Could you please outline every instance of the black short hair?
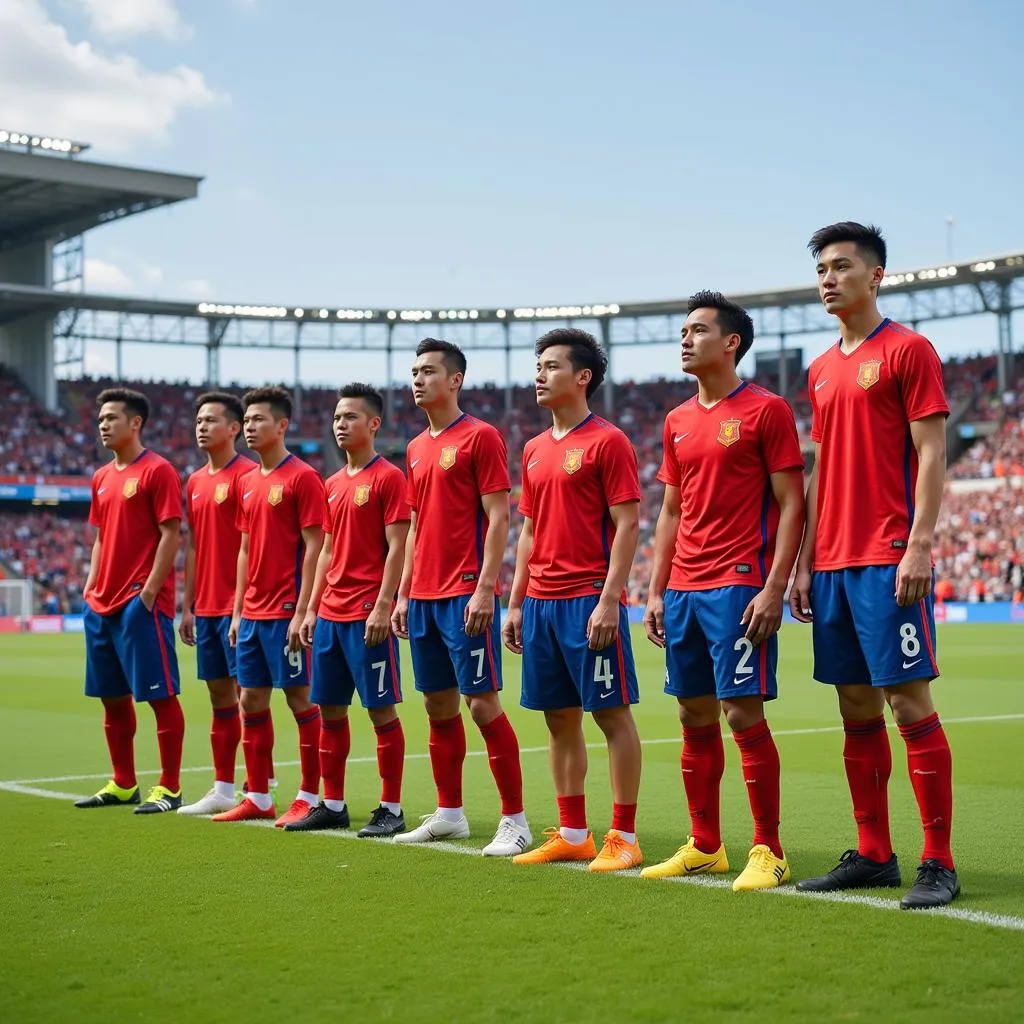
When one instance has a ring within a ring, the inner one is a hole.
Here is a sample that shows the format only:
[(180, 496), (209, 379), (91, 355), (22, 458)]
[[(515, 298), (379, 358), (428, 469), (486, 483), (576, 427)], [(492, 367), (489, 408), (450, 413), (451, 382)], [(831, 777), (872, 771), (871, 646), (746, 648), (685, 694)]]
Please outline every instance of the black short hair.
[(580, 329), (568, 327), (554, 329), (541, 336), (535, 344), (535, 353), (539, 358), (546, 349), (556, 346), (567, 346), (570, 351), (568, 356), (575, 372), (585, 369), (591, 370), (592, 376), (587, 386), (586, 397), (590, 398), (602, 384), (607, 372), (608, 360), (604, 349), (594, 336)]
[(244, 411), (241, 401), (235, 395), (221, 391), (213, 390), (199, 395), (194, 402), (193, 407), (194, 414), (198, 414), (202, 406), (206, 404), (219, 404), (223, 407), (227, 421), (242, 423)]
[(383, 396), (377, 389), (370, 385), (358, 382), (352, 382), (341, 387), (338, 392), (338, 399), (361, 399), (372, 409), (375, 416), (383, 416), (384, 404)]
[(849, 221), (836, 223), (822, 228), (813, 234), (807, 246), (816, 260), (827, 246), (848, 241), (854, 243), (862, 255), (875, 259), (878, 265), (885, 267), (887, 262), (887, 246), (880, 229), (873, 225), (866, 226), (857, 222)]
[(124, 387), (113, 387), (102, 390), (97, 397), (96, 404), (98, 409), (108, 402), (121, 402), (124, 406), (127, 417), (140, 416), (144, 427), (150, 415), (150, 404), (148, 398), (142, 393), (136, 390)]
[(291, 394), (284, 388), (277, 386), (267, 386), (249, 390), (242, 396), (242, 404), (245, 409), (254, 404), (268, 404), (276, 421), (284, 418), (291, 420), (293, 409)]
[(737, 334), (740, 338), (740, 343), (736, 350), (735, 357), (736, 365), (751, 348), (754, 338), (754, 325), (752, 319), (745, 309), (725, 297), (721, 292), (709, 290), (700, 290), (688, 299), (687, 312), (691, 313), (700, 308), (715, 308), (718, 325), (726, 335)]
[(417, 357), (430, 352), (438, 352), (442, 353), (444, 363), (449, 374), (460, 373), (465, 375), (467, 367), (466, 357), (461, 348), (453, 343), (438, 339), (429, 337), (421, 340), (416, 349), (415, 353)]

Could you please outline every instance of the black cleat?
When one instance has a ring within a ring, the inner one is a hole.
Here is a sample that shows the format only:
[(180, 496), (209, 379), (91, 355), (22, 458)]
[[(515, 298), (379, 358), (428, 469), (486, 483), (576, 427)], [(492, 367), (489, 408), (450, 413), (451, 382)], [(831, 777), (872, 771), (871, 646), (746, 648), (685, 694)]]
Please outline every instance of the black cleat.
[(348, 829), (350, 825), (350, 818), (347, 806), (341, 811), (334, 811), (328, 808), (322, 800), (306, 814), (301, 820), (284, 825), (284, 831), (313, 831), (333, 829)]
[(841, 856), (839, 864), (825, 875), (801, 880), (796, 883), (796, 890), (806, 892), (826, 892), (865, 888), (893, 888), (901, 886), (901, 877), (897, 858), (894, 853), (887, 862), (877, 862), (862, 856), (855, 850), (848, 850)]
[(112, 806), (123, 806), (136, 805), (140, 803), (140, 792), (137, 784), (132, 790), (121, 789), (111, 780), (94, 795), (75, 801), (74, 806), (79, 809)]
[(140, 815), (165, 813), (171, 811), (177, 811), (183, 804), (181, 791), (174, 793), (165, 787), (158, 785), (150, 789), (144, 802), (134, 810), (133, 814)]
[(922, 862), (919, 867), (915, 883), (901, 899), (901, 909), (912, 910), (935, 908), (947, 905), (960, 894), (960, 886), (956, 872), (947, 868), (936, 859), (929, 859)]
[(360, 838), (388, 838), (405, 831), (406, 825), (403, 813), (396, 815), (380, 804), (372, 813), (370, 820), (356, 835)]

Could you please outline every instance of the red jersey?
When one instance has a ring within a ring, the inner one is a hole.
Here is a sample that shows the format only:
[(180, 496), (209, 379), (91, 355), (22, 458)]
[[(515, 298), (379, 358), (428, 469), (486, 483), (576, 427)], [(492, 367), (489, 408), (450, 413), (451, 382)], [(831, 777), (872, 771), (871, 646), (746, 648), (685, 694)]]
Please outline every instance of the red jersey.
[(941, 362), (930, 341), (901, 325), (887, 319), (851, 354), (843, 354), (838, 342), (812, 362), (807, 386), (812, 408), (811, 439), (819, 443), (817, 495), (817, 531), (814, 568), (820, 570), (899, 563), (905, 552), (914, 515), (918, 460), (909, 429), (910, 422), (950, 411), (944, 392)]
[(224, 467), (214, 473), (207, 467), (200, 468), (187, 479), (185, 493), (185, 510), (195, 547), (195, 568), (194, 613), (199, 616), (230, 616), (233, 610), (240, 536), (237, 519), (240, 495), (237, 486), (240, 479), (252, 470), (253, 463), (237, 453)]
[(411, 441), (407, 448), (408, 504), (416, 511), (411, 598), (432, 600), (474, 593), (482, 566), (488, 521), (481, 500), (482, 496), (511, 489), (505, 440), (493, 426), (464, 414), (434, 437), (427, 429)]
[(236, 484), (241, 493), (236, 527), (249, 535), (247, 585), (244, 596), (242, 613), (245, 618), (260, 620), (290, 618), (294, 615), (300, 588), (304, 546), (301, 532), (303, 528), (323, 526), (324, 485), (318, 473), (310, 466), (290, 453), (280, 464), (267, 474), (258, 466), (243, 476)]
[(526, 442), (523, 454), (523, 484), (518, 508), (522, 515), (533, 519), (533, 545), (529, 560), (530, 580), (526, 596), (537, 598), (568, 598), (599, 594), (604, 586), (615, 529), (607, 510), (612, 506), (627, 502), (638, 502), (641, 496), (636, 455), (626, 435), (614, 425), (592, 413), (587, 418), (557, 441), (550, 429)]
[(735, 585), (764, 586), (773, 562), (780, 511), (769, 480), (772, 473), (804, 468), (794, 416), (785, 399), (746, 381), (725, 398), (707, 409), (694, 396), (670, 412), (665, 420), (662, 464), (657, 479), (680, 490), (681, 515), (668, 586), (674, 590), (704, 590)]
[(327, 480), (324, 510), (324, 530), (332, 536), (331, 559), (318, 612), (319, 616), (330, 621), (361, 621), (367, 618), (379, 595), (388, 549), (385, 527), (398, 522), (408, 522), (410, 518), (404, 474), (379, 455), (353, 475), (345, 467)]
[[(110, 461), (93, 475), (89, 522), (98, 529), (101, 546), (101, 555), (97, 575), (85, 599), (94, 612), (103, 615), (114, 613), (141, 591), (152, 569), (160, 537), (159, 524), (182, 517), (181, 484), (179, 474), (167, 460), (145, 448), (130, 465), (119, 469)], [(155, 608), (165, 615), (173, 617), (176, 610), (175, 575), (173, 569), (168, 574), (157, 597)]]

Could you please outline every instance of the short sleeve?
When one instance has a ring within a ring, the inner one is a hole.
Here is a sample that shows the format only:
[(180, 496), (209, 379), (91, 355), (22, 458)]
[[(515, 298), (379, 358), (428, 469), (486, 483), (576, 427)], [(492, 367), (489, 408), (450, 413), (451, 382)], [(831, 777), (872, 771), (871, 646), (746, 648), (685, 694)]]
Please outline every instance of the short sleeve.
[(237, 492), (237, 508), (235, 520), (235, 525), (237, 530), (242, 533), (250, 533), (250, 527), (248, 514), (244, 499), (248, 474), (240, 474), (236, 480), (235, 484)]
[(416, 485), (413, 478), (410, 450), (407, 446), (406, 459), (406, 504), (413, 510), (418, 509), (418, 495)]
[(102, 518), (98, 504), (97, 483), (98, 474), (94, 474), (91, 483), (91, 498), (88, 518), (88, 522), (99, 530), (102, 526)]
[(481, 495), (485, 495), (512, 489), (508, 468), (507, 450), (503, 437), (495, 428), (478, 430), (474, 440), (474, 472), (478, 490)]
[(765, 463), (769, 474), (791, 469), (803, 469), (804, 463), (794, 416), (791, 407), (783, 400), (773, 400), (766, 405), (761, 421), (760, 444)]
[(325, 490), (323, 482), (316, 472), (310, 471), (298, 475), (295, 482), (296, 506), (300, 529), (304, 529), (316, 526), (322, 529), (325, 522), (324, 512), (325, 496)]
[(818, 405), (816, 396), (815, 383), (816, 377), (813, 373), (813, 364), (808, 373), (808, 380), (807, 387), (808, 397), (811, 409), (811, 415), (810, 436), (812, 441), (816, 443), (820, 443), (822, 439), (822, 433), (820, 419), (820, 412)]
[(524, 449), (522, 463), (522, 481), (521, 492), (518, 503), (518, 510), (521, 515), (525, 517), (533, 517), (533, 500), (532, 487), (529, 480), (529, 473), (528, 466), (531, 456), (529, 446)]
[(323, 504), (322, 505), (322, 523), (325, 534), (331, 534), (333, 531), (333, 527), (331, 515), (331, 506), (329, 502), (329, 496), (325, 487)]
[(611, 431), (602, 445), (599, 464), (599, 469), (605, 496), (606, 505), (610, 507), (627, 502), (640, 500), (641, 496), (637, 458), (634, 450), (626, 435), (617, 429)]
[(162, 462), (154, 469), (151, 478), (150, 499), (155, 521), (159, 524), (175, 519), (182, 519), (182, 490), (179, 474), (170, 463)]
[(672, 429), (668, 417), (666, 417), (663, 432), (663, 454), (662, 463), (656, 478), (661, 482), (671, 486), (680, 486), (681, 476), (678, 460), (672, 440)]
[(398, 522), (408, 522), (410, 518), (410, 510), (407, 498), (407, 490), (405, 478), (398, 469), (383, 474), (380, 483), (380, 500), (384, 524), (388, 526)]
[(898, 382), (907, 419), (912, 422), (936, 414), (949, 414), (949, 407), (945, 394), (941, 361), (931, 343), (926, 339), (918, 337), (910, 340), (897, 348), (892, 357), (892, 370)]

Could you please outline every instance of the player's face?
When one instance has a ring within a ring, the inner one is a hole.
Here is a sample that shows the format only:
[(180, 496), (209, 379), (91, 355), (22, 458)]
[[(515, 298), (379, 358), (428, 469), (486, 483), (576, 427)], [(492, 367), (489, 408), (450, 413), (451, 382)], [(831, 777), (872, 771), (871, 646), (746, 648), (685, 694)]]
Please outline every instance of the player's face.
[(417, 357), (412, 369), (412, 387), (415, 404), (421, 408), (428, 408), (447, 402), (453, 393), (458, 391), (462, 378), (460, 373), (450, 374), (443, 360), (443, 352), (429, 352)]
[(373, 413), (362, 399), (354, 398), (343, 398), (338, 401), (333, 418), (333, 431), (336, 442), (340, 448), (347, 451), (362, 448), (371, 442), (380, 425), (380, 417)]
[(107, 402), (102, 405), (98, 414), (98, 428), (101, 442), (105, 448), (116, 451), (131, 441), (134, 435), (141, 427), (141, 417), (137, 416), (129, 417), (122, 402)]
[(222, 447), (228, 444), (233, 446), (241, 428), (237, 421), (229, 418), (225, 409), (220, 403), (204, 403), (197, 412), (195, 429), (197, 445), (200, 449), (205, 451)]
[(828, 246), (820, 253), (816, 267), (819, 295), (826, 310), (833, 315), (857, 311), (870, 303), (882, 280), (884, 269), (865, 257), (854, 242), (840, 242)]
[(552, 408), (575, 400), (590, 380), (590, 371), (586, 369), (576, 371), (572, 366), (570, 346), (556, 345), (545, 349), (538, 358), (535, 380), (536, 397), (538, 405), (547, 408)]
[(284, 417), (276, 421), (268, 403), (258, 403), (249, 406), (245, 411), (243, 427), (246, 442), (249, 448), (256, 451), (270, 449), (284, 438), (289, 421)]
[(725, 334), (719, 324), (717, 310), (708, 308), (698, 308), (688, 315), (681, 332), (681, 363), (683, 371), (698, 376), (708, 369), (718, 369), (735, 359), (733, 354), (739, 343), (737, 334)]

